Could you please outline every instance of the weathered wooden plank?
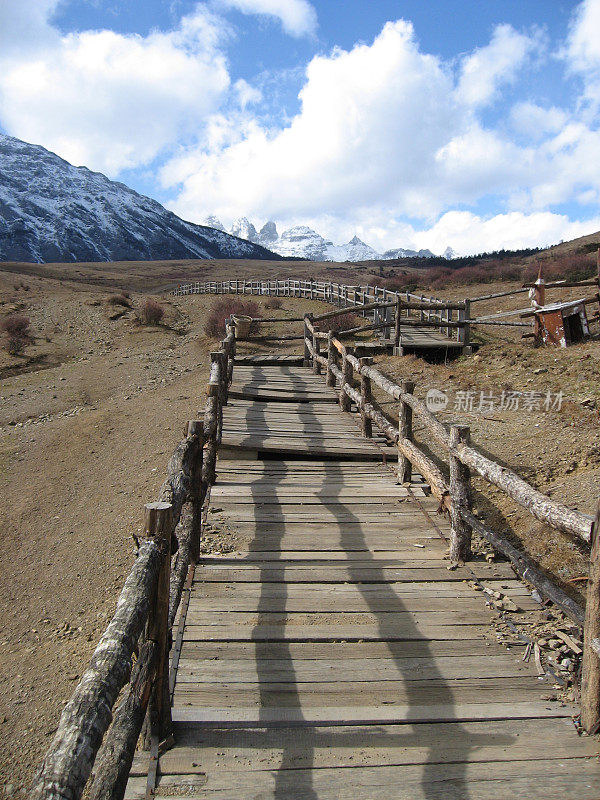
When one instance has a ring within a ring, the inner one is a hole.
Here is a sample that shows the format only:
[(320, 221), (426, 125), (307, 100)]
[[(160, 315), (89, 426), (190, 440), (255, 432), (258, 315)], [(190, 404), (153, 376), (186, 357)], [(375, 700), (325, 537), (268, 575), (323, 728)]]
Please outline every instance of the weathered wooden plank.
[(393, 641), (465, 639), (479, 639), (489, 627), (486, 623), (471, 621), (454, 625), (445, 623), (438, 615), (437, 620), (406, 618), (407, 624), (403, 625), (396, 622), (392, 629), (387, 627), (383, 631), (379, 624), (361, 624), (356, 621), (346, 620), (345, 624), (340, 624), (333, 620), (328, 623), (313, 624), (275, 625), (263, 624), (251, 626), (230, 624), (226, 625), (210, 625), (204, 620), (202, 624), (189, 623), (186, 627), (186, 640), (191, 641), (268, 641), (320, 641), (324, 642), (351, 641)]
[(497, 675), (489, 678), (472, 677), (455, 679), (441, 678), (425, 680), (392, 680), (379, 683), (358, 681), (336, 683), (335, 681), (302, 683), (278, 682), (244, 683), (207, 683), (201, 684), (183, 683), (175, 691), (174, 705), (181, 708), (192, 707), (262, 708), (290, 708), (303, 709), (323, 707), (363, 707), (367, 705), (373, 707), (416, 704), (421, 705), (438, 705), (450, 702), (464, 704), (504, 703), (510, 715), (510, 704), (540, 700), (545, 696), (533, 678), (525, 676), (502, 677)]
[(301, 727), (316, 725), (341, 725), (413, 724), (453, 721), (465, 721), (517, 719), (570, 718), (573, 713), (573, 707), (541, 701), (505, 704), (501, 702), (483, 704), (471, 703), (453, 704), (370, 707), (331, 707), (303, 709), (287, 708), (239, 708), (233, 709), (186, 707), (178, 707), (173, 710), (173, 723), (196, 723), (204, 725), (242, 728), (247, 727), (287, 726), (291, 724)]
[[(376, 581), (380, 583), (394, 583), (400, 581), (446, 581), (471, 579), (472, 575), (465, 568), (459, 568), (451, 572), (443, 568), (437, 568), (428, 562), (422, 568), (409, 567), (386, 569), (374, 568), (340, 569), (330, 570), (328, 574), (323, 570), (295, 568), (283, 565), (279, 568), (262, 570), (251, 565), (233, 569), (225, 567), (220, 569), (216, 566), (200, 569), (194, 582), (213, 581), (229, 583), (238, 582), (279, 582), (283, 580), (296, 583), (327, 583)], [(510, 571), (506, 576), (513, 577)]]
[[(253, 773), (251, 785), (245, 772), (216, 771), (209, 776), (166, 776), (160, 781), (171, 797), (181, 800), (192, 793), (199, 799), (217, 797), (221, 800), (237, 800), (251, 791), (262, 800), (274, 800), (279, 797), (292, 797), (296, 800), (308, 800), (317, 797), (321, 800), (388, 800), (392, 796), (401, 800), (445, 800), (450, 797), (474, 800), (499, 800), (510, 786), (510, 797), (516, 800), (530, 800), (542, 785), (544, 800), (572, 800), (597, 796), (600, 786), (596, 765), (585, 758), (573, 758), (566, 760), (544, 760), (472, 763), (460, 763), (396, 766), (331, 768), (327, 769), (272, 769)], [(126, 797), (131, 800), (144, 797), (146, 781), (142, 778), (135, 778), (130, 781)], [(181, 794), (177, 794), (177, 787), (181, 787)]]
[[(315, 768), (352, 765), (360, 751), (360, 763), (367, 766), (422, 764), (433, 758), (432, 763), (451, 763), (460, 759), (471, 762), (501, 761), (506, 753), (514, 761), (542, 760), (552, 758), (580, 758), (597, 754), (593, 739), (579, 740), (572, 735), (572, 723), (568, 720), (524, 720), (513, 720), (509, 731), (505, 721), (487, 721), (460, 723), (424, 724), (410, 732), (403, 726), (337, 728), (320, 727), (312, 731), (283, 728), (263, 731), (199, 730), (191, 726), (179, 725), (178, 748), (164, 753), (160, 760), (160, 772), (165, 775), (192, 774), (221, 768), (224, 754), (233, 768), (236, 759), (244, 759), (238, 768), (247, 771), (260, 771), (279, 766), (282, 750), (293, 751), (296, 768), (309, 765)], [(147, 757), (138, 756), (131, 774), (144, 775), (147, 768)], [(202, 746), (202, 758), (199, 763), (196, 747)], [(467, 738), (478, 745), (465, 748)]]
[(372, 683), (377, 684), (389, 681), (425, 680), (434, 678), (451, 679), (508, 677), (528, 675), (535, 679), (537, 673), (531, 666), (505, 653), (495, 655), (473, 656), (466, 658), (446, 657), (442, 656), (404, 659), (400, 657), (365, 660), (346, 658), (342, 663), (335, 659), (328, 661), (323, 660), (263, 659), (259, 657), (253, 662), (233, 659), (220, 660), (180, 659), (177, 682), (180, 689), (184, 683), (195, 684), (226, 682), (230, 684), (243, 683), (269, 683), (273, 682), (292, 683)]
[[(488, 653), (509, 652), (518, 658), (527, 644), (523, 642), (509, 648), (501, 645), (495, 640), (481, 638), (476, 640), (416, 641), (390, 642), (290, 642), (270, 642), (261, 645), (260, 654), (262, 658), (286, 658), (314, 660), (330, 660), (334, 658), (340, 661), (346, 658), (376, 659), (400, 657), (404, 658), (447, 657), (483, 656)], [(212, 643), (184, 641), (181, 654), (182, 658), (217, 659), (255, 660), (258, 653), (255, 643), (240, 642)]]

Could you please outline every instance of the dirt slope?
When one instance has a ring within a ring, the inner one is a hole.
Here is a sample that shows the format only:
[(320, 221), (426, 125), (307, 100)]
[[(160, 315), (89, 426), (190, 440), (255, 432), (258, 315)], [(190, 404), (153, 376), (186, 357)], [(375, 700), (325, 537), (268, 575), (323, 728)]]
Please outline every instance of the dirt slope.
[[(3, 497), (0, 556), (0, 675), (0, 795), (10, 796), (25, 790), (56, 726), (62, 704), (67, 700), (114, 608), (116, 598), (134, 557), (132, 534), (140, 531), (143, 505), (154, 498), (164, 476), (165, 465), (186, 424), (203, 405), (209, 353), (216, 343), (202, 334), (202, 324), (214, 297), (165, 298), (166, 326), (147, 329), (136, 322), (135, 309), (144, 300), (134, 289), (158, 287), (162, 279), (158, 265), (136, 265), (121, 275), (114, 266), (96, 265), (93, 276), (84, 265), (71, 265), (64, 271), (31, 265), (34, 273), (0, 272), (0, 316), (14, 311), (29, 315), (35, 337), (23, 358), (12, 358), (0, 349), (0, 488)], [(473, 441), (546, 492), (582, 510), (594, 511), (600, 478), (600, 430), (598, 425), (600, 348), (597, 340), (565, 350), (534, 350), (509, 331), (494, 335), (486, 328), (485, 343), (477, 354), (448, 364), (429, 364), (411, 357), (377, 359), (382, 369), (395, 377), (415, 380), (419, 397), (432, 387), (449, 391), (498, 392), (504, 388), (564, 391), (565, 401), (560, 411), (532, 413), (446, 411), (442, 419), (471, 424)], [(585, 558), (573, 541), (549, 533), (497, 493), (488, 489), (477, 499), (481, 514), (519, 541), (573, 590), (585, 582), (566, 583), (585, 574)], [(116, 307), (106, 301), (118, 288), (131, 288), (134, 311)], [(296, 314), (323, 306), (290, 299), (284, 300), (284, 311)], [(501, 301), (506, 308), (527, 305), (526, 295)], [(457, 293), (460, 297), (494, 290), (486, 285)], [(230, 267), (223, 265), (213, 276), (227, 277)]]

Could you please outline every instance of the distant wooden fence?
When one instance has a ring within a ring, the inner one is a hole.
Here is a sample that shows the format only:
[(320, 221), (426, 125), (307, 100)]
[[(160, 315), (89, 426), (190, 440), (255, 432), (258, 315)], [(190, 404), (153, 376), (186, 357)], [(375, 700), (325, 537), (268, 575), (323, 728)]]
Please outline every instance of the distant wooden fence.
[[(185, 437), (177, 447), (168, 465), (167, 478), (160, 491), (158, 502), (145, 505), (145, 535), (139, 546), (137, 558), (118, 599), (115, 615), (100, 640), (89, 665), (62, 713), (56, 734), (34, 781), (30, 797), (36, 800), (79, 800), (93, 769), (94, 777), (88, 789), (89, 800), (122, 800), (137, 743), (142, 732), (144, 745), (151, 753), (155, 779), (159, 743), (169, 739), (171, 732), (171, 696), (174, 685), (174, 672), (169, 669), (169, 650), (175, 618), (185, 588), (189, 589), (199, 552), (203, 504), (215, 480), (215, 464), (222, 431), (222, 410), (232, 378), (235, 338), (234, 327), (228, 324), (227, 333), (217, 352), (211, 353), (211, 368), (204, 418), (188, 422)], [(172, 659), (174, 670), (177, 665), (180, 643), (175, 642)], [(123, 689), (123, 697), (113, 714), (113, 706)]]
[[(516, 572), (538, 589), (542, 596), (552, 601), (579, 625), (584, 625), (584, 667), (582, 687), (582, 724), (588, 732), (595, 732), (600, 726), (600, 567), (599, 519), (572, 509), (544, 495), (512, 471), (484, 455), (471, 445), (469, 426), (451, 425), (449, 431), (414, 394), (415, 384), (406, 380), (399, 386), (372, 366), (372, 358), (359, 358), (331, 331), (319, 330), (319, 322), (307, 316), (305, 320), (305, 366), (311, 366), (315, 375), (325, 371), (327, 386), (338, 387), (340, 409), (349, 411), (353, 402), (360, 415), (363, 435), (371, 437), (373, 423), (398, 449), (398, 482), (411, 481), (412, 466), (425, 477), (442, 510), (449, 511), (451, 523), (450, 555), (454, 563), (465, 562), (471, 558), (471, 531), (475, 531), (511, 562)], [(499, 488), (540, 521), (559, 531), (576, 537), (592, 546), (587, 605), (585, 610), (549, 579), (528, 556), (514, 547), (505, 537), (486, 526), (473, 512), (471, 500), (471, 472)], [(448, 464), (449, 481), (437, 465), (414, 441), (412, 429), (413, 413), (424, 426), (432, 445), (430, 452), (441, 451)], [(400, 403), (398, 424), (392, 424), (373, 399), (372, 382)], [(321, 315), (320, 323), (325, 325), (331, 314)], [(360, 380), (360, 386), (354, 386), (354, 375)]]
[(448, 339), (455, 340), (465, 348), (470, 345), (470, 308), (468, 300), (453, 302), (407, 292), (395, 292), (382, 287), (367, 285), (350, 285), (321, 281), (288, 279), (284, 280), (237, 280), (198, 282), (181, 285), (170, 293), (176, 297), (194, 294), (240, 294), (261, 296), (292, 297), (320, 300), (346, 308), (373, 319), (371, 328), (361, 326), (360, 330), (381, 330), (383, 336), (398, 347), (400, 338), (400, 325), (410, 327), (429, 327), (437, 330)]

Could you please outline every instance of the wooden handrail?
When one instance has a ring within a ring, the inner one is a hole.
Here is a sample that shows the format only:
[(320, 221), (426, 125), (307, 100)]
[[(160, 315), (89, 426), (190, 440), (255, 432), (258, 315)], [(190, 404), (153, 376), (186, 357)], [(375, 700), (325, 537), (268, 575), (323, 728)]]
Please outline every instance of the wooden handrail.
[[(234, 324), (228, 320), (226, 335), (212, 358), (204, 420), (188, 422), (185, 438), (177, 447), (168, 465), (167, 478), (159, 493), (159, 502), (146, 505), (148, 538), (141, 543), (136, 560), (121, 592), (114, 617), (100, 640), (89, 666), (64, 709), (54, 739), (34, 780), (30, 796), (36, 800), (79, 800), (94, 766), (95, 778), (89, 792), (90, 800), (122, 800), (144, 717), (148, 720), (145, 737), (147, 745), (154, 737), (168, 740), (170, 732), (170, 707), (168, 643), (186, 578), (198, 558), (202, 504), (215, 478), (215, 465), (222, 424), (222, 407), (226, 402), (232, 378), (236, 341)], [(133, 654), (142, 630), (147, 627), (147, 639), (141, 643), (135, 669), (131, 672)], [(112, 707), (130, 677), (130, 684), (111, 722)], [(172, 566), (170, 557), (172, 550), (178, 552)]]
[[(398, 481), (410, 479), (407, 462), (420, 472), (430, 484), (432, 492), (440, 501), (440, 509), (449, 510), (451, 518), (451, 556), (454, 561), (464, 561), (470, 557), (471, 531), (475, 531), (509, 559), (516, 572), (533, 585), (546, 598), (552, 601), (579, 625), (584, 625), (584, 664), (582, 686), (582, 725), (590, 735), (600, 730), (600, 503), (595, 519), (547, 497), (513, 472), (480, 453), (470, 444), (468, 429), (454, 425), (449, 432), (413, 394), (414, 385), (407, 382), (401, 387), (377, 370), (365, 359), (357, 359), (341, 341), (329, 330), (327, 359), (319, 355), (308, 337), (305, 344), (314, 361), (327, 367), (327, 374), (338, 380), (341, 408), (349, 412), (351, 399), (360, 413), (362, 432), (370, 436), (370, 428), (365, 426), (366, 419), (375, 423), (388, 439), (397, 444), (399, 456)], [(592, 543), (591, 561), (586, 611), (544, 574), (530, 557), (516, 549), (506, 538), (487, 527), (471, 511), (470, 469), (502, 490), (539, 520), (553, 528)], [(447, 452), (450, 466), (450, 485), (435, 463), (412, 442), (412, 411), (417, 414), (434, 440)], [(372, 381), (401, 404), (400, 422), (397, 430), (374, 404), (370, 389)], [(351, 384), (354, 371), (362, 378), (360, 392)], [(335, 365), (336, 354), (342, 357), (343, 369)]]
[[(284, 281), (240, 280), (201, 282), (180, 285), (170, 293), (177, 296), (201, 293), (212, 293), (219, 294), (227, 292), (238, 294), (288, 296), (302, 297), (337, 304), (340, 308), (313, 316), (315, 322), (333, 318), (348, 313), (356, 313), (365, 316), (372, 311), (375, 318), (370, 326), (365, 325), (346, 331), (344, 336), (368, 330), (387, 329), (394, 337), (395, 346), (399, 346), (400, 324), (410, 327), (412, 322), (405, 317), (400, 320), (400, 314), (418, 310), (420, 314), (420, 324), (437, 329), (450, 338), (455, 337), (465, 347), (469, 346), (471, 318), (468, 312), (469, 300), (459, 301), (445, 301), (438, 298), (393, 291), (370, 285), (359, 286), (317, 281), (288, 279)], [(259, 323), (299, 321), (295, 318), (257, 319)], [(396, 312), (393, 318), (383, 320), (377, 316), (394, 308)], [(453, 311), (458, 311), (458, 319), (452, 320)]]

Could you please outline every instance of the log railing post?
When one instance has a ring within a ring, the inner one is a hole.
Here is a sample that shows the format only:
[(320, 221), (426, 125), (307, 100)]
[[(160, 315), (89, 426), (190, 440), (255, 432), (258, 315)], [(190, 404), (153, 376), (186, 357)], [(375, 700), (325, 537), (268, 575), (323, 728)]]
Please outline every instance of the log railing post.
[(450, 555), (452, 563), (467, 562), (471, 555), (471, 528), (463, 519), (461, 511), (471, 511), (471, 501), (470, 470), (459, 459), (453, 450), (460, 444), (470, 445), (470, 430), (469, 426), (452, 425), (450, 429), (450, 508), (451, 534)]
[[(408, 440), (412, 442), (413, 438), (412, 427), (412, 409), (405, 401), (401, 400), (399, 414), (399, 438)], [(398, 475), (397, 480), (399, 484), (410, 483), (412, 478), (412, 464), (399, 448), (398, 455)], [(414, 382), (408, 381), (404, 381), (401, 385), (402, 394), (413, 394), (415, 385)]]
[(342, 353), (342, 377), (339, 394), (339, 404), (342, 411), (350, 412), (351, 404), (351, 399), (347, 393), (345, 392), (344, 385), (351, 382), (353, 369), (351, 364), (347, 358), (348, 349), (346, 347)]
[(401, 329), (401, 301), (399, 293), (396, 298), (395, 322), (394, 331), (394, 340), (393, 345), (395, 349), (394, 352), (395, 354), (399, 354), (396, 352), (400, 345)]
[(201, 535), (201, 527), (200, 523), (201, 513), (201, 508), (204, 498), (202, 487), (203, 460), (204, 452), (204, 425), (203, 420), (189, 420), (187, 426), (186, 434), (188, 438), (194, 436), (198, 436), (198, 454), (194, 468), (193, 475), (193, 485), (192, 489), (193, 501), (196, 505), (195, 512), (197, 519), (192, 532), (192, 537), (190, 549), (190, 556), (191, 560), (194, 564), (198, 562), (200, 553)]
[(171, 706), (169, 692), (169, 657), (168, 624), (171, 558), (171, 539), (173, 532), (172, 507), (170, 503), (154, 502), (145, 505), (145, 537), (154, 539), (161, 551), (161, 563), (155, 597), (150, 608), (146, 629), (145, 639), (156, 643), (158, 648), (157, 668), (147, 710), (148, 723), (145, 738), (145, 750), (150, 748), (152, 738), (157, 737), (159, 743), (170, 738), (172, 733)]
[[(371, 379), (365, 375), (360, 371), (360, 378), (361, 404), (360, 408), (361, 422), (361, 432), (364, 437), (372, 438), (372, 423), (371, 418), (367, 415), (365, 407), (367, 403), (371, 404), (372, 400)], [(364, 357), (359, 359), (360, 367), (373, 365), (373, 357)]]
[(584, 644), (581, 691), (581, 725), (588, 734), (593, 735), (600, 729), (600, 501), (599, 501), (591, 535), (591, 547), (584, 629)]
[[(311, 337), (310, 331), (308, 327), (307, 320), (312, 319), (309, 314), (304, 320), (304, 346), (303, 367), (310, 367), (311, 356), (309, 348), (307, 342)], [(311, 293), (312, 291), (312, 280), (311, 282)]]
[(457, 338), (459, 343), (463, 344), (463, 352), (470, 353), (470, 324), (464, 321), (470, 319), (470, 299), (465, 299), (464, 304), (464, 308), (458, 310), (458, 321), (463, 323), (458, 329), (458, 334)]
[(329, 330), (327, 341), (327, 361), (326, 384), (329, 387), (335, 387), (336, 380), (331, 367), (335, 364), (335, 355), (336, 351), (333, 345), (333, 332)]
[(316, 325), (315, 328), (312, 339), (313, 348), (312, 365), (313, 373), (317, 375), (321, 374), (321, 365), (318, 360), (318, 356), (320, 356), (320, 339), (316, 337), (317, 331)]

